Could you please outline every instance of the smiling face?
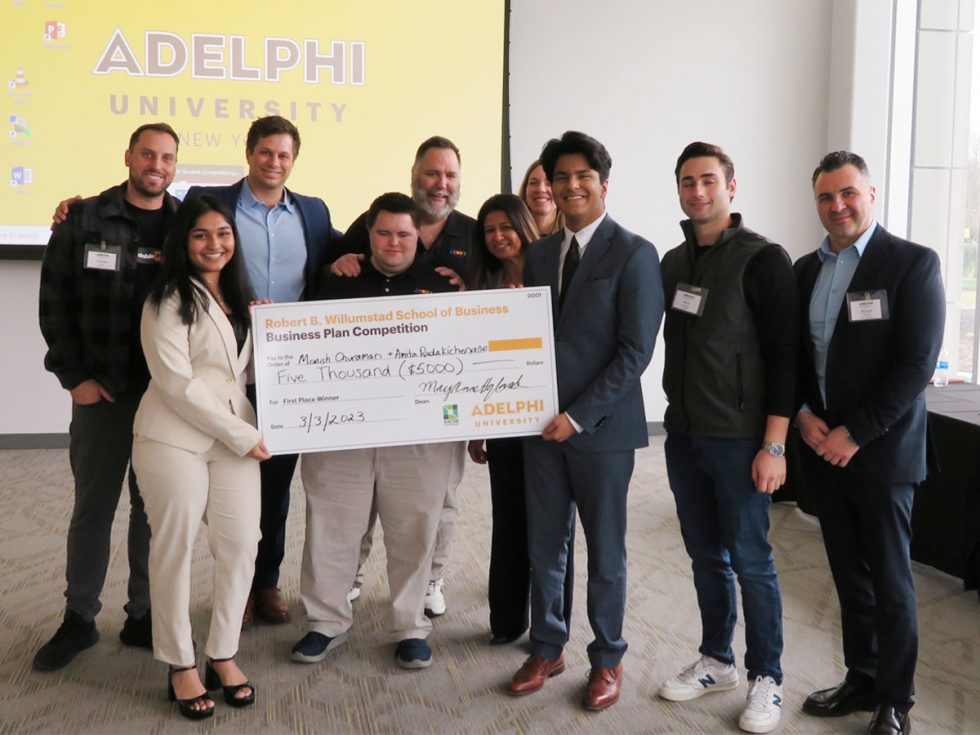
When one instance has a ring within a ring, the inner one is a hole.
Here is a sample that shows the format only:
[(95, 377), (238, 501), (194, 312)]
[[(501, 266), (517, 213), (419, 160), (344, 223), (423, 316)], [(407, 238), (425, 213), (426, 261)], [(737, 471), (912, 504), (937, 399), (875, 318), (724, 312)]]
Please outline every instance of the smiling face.
[(699, 226), (715, 224), (726, 226), (730, 217), (731, 201), (735, 194), (736, 184), (734, 178), (726, 183), (724, 170), (719, 160), (712, 155), (687, 159), (678, 173), (679, 182), (678, 191), (681, 208), (694, 224)]
[(458, 204), (460, 180), (460, 165), (458, 157), (452, 149), (433, 147), (428, 149), (412, 168), (412, 197), (424, 214), (434, 220), (440, 220), (448, 216)]
[(560, 211), (565, 215), (567, 227), (574, 232), (579, 230), (598, 219), (604, 211), (604, 201), (607, 191), (608, 181), (600, 181), (599, 172), (592, 168), (583, 154), (562, 154), (556, 161), (552, 177), (552, 188), (554, 199)]
[(371, 261), (376, 270), (388, 276), (396, 275), (408, 269), (414, 260), (418, 244), (419, 232), (409, 213), (395, 213), (383, 210), (378, 215), (370, 230)]
[(202, 214), (193, 225), (188, 235), (188, 258), (193, 268), (206, 280), (214, 280), (207, 278), (208, 274), (217, 275), (231, 259), (235, 250), (234, 232), (229, 222), (218, 212), (212, 210)]
[(868, 177), (864, 175), (853, 165), (848, 164), (832, 171), (820, 173), (813, 185), (818, 215), (829, 236), (831, 246), (834, 252), (841, 252), (855, 242), (870, 226), (873, 220), (873, 205), (876, 193), (875, 187), (871, 185)]
[(163, 194), (175, 176), (177, 157), (177, 144), (173, 137), (167, 133), (154, 130), (144, 130), (132, 147), (125, 152), (124, 161), (129, 170), (128, 192), (143, 200), (162, 200)]
[(249, 166), (248, 183), (253, 192), (260, 191), (281, 191), (290, 175), (294, 162), (294, 142), (292, 136), (287, 133), (280, 133), (259, 138), (252, 150), (246, 150), (246, 158)]
[(517, 231), (507, 214), (503, 211), (498, 210), (489, 212), (486, 216), (484, 222), (484, 241), (488, 252), (501, 261), (511, 260), (520, 256), (522, 244)]
[(556, 205), (553, 196), (552, 187), (546, 176), (542, 166), (538, 165), (529, 173), (525, 196), (525, 203), (534, 216), (544, 218), (553, 214), (556, 210)]

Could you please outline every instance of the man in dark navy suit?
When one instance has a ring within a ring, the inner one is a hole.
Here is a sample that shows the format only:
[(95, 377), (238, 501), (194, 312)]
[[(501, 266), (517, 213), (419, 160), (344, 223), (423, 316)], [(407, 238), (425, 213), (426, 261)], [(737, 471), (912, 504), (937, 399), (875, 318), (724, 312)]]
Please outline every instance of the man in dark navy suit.
[(663, 293), (658, 254), (651, 243), (621, 227), (606, 214), (604, 203), (612, 160), (602, 143), (580, 132), (571, 131), (545, 145), (540, 158), (558, 207), (565, 216), (565, 228), (530, 246), (525, 265), (525, 286), (551, 286), (560, 412), (539, 436), (525, 440), (526, 495), (531, 567), (531, 654), (511, 680), (507, 691), (516, 697), (538, 691), (547, 679), (564, 671), (563, 651), (569, 627), (563, 615), (566, 553), (577, 507), (588, 545), (588, 616), (595, 638), (588, 648), (591, 670), (582, 703), (587, 710), (604, 710), (618, 701), (623, 675), (622, 658), (628, 646), (622, 634), (626, 597), (626, 502), (636, 448), (649, 444), (640, 379), (651, 358), (663, 311)]
[(811, 693), (802, 709), (813, 716), (835, 716), (874, 708), (869, 733), (908, 733), (917, 651), (916, 601), (910, 562), (911, 513), (915, 486), (926, 478), (926, 409), (924, 391), (934, 370), (943, 335), (945, 300), (936, 252), (892, 235), (873, 220), (874, 189), (865, 161), (854, 153), (839, 151), (826, 155), (814, 172), (812, 183), (819, 217), (828, 234), (819, 249), (795, 263), (801, 298), (801, 372), (799, 378), (803, 404), (796, 421), (804, 443), (803, 469), (817, 507), (828, 558), (840, 601), (846, 679), (836, 687)]
[[(300, 135), (294, 124), (279, 115), (257, 118), (250, 127), (246, 140), (247, 176), (233, 185), (218, 187), (191, 187), (185, 198), (208, 194), (225, 202), (234, 213), (250, 281), (258, 298), (281, 302), (292, 302), (316, 296), (318, 274), (326, 263), (330, 246), (341, 234), (332, 229), (329, 211), (323, 200), (289, 191), (285, 186), (300, 148)], [(289, 609), (278, 588), (279, 570), (285, 551), (285, 527), (289, 504), (289, 490), (298, 455), (279, 455), (261, 463), (262, 486), (261, 539), (259, 544), (252, 590), (243, 623), (250, 623), (253, 614), (270, 625), (289, 621)], [(249, 386), (249, 398), (255, 403), (254, 386)]]

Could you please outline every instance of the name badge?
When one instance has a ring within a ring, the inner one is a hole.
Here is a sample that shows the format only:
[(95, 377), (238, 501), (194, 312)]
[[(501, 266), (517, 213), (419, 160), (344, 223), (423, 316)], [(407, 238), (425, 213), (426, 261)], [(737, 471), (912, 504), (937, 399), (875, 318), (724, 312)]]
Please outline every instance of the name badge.
[(887, 291), (882, 289), (872, 291), (848, 292), (846, 296), (848, 318), (850, 322), (887, 320), (889, 315)]
[(671, 307), (674, 310), (700, 317), (703, 313), (708, 292), (708, 289), (683, 283), (679, 283), (676, 288)]
[(113, 271), (117, 272), (121, 270), (121, 246), (107, 245), (104, 241), (98, 244), (92, 243), (84, 245), (84, 268), (94, 270)]
[(156, 248), (148, 247), (139, 247), (137, 251), (137, 259), (139, 264), (155, 264), (161, 262), (161, 250)]

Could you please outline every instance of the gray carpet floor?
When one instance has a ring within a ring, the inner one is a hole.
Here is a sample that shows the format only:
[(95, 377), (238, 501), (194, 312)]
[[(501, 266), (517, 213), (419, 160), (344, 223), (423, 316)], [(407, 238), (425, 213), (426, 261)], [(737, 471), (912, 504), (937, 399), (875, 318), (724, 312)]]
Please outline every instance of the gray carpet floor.
[[(56, 630), (63, 612), (65, 534), (71, 511), (71, 477), (65, 450), (3, 450), (0, 459), (0, 735), (11, 733), (560, 733), (735, 733), (747, 686), (684, 703), (667, 703), (656, 698), (659, 683), (698, 658), (699, 620), (689, 569), (666, 480), (661, 439), (655, 437), (650, 448), (639, 452), (630, 495), (629, 590), (625, 635), (629, 643), (622, 700), (605, 713), (587, 713), (578, 706), (589, 668), (585, 648), (591, 638), (585, 614), (586, 548), (579, 533), (575, 612), (565, 674), (549, 681), (541, 692), (517, 700), (504, 694), (503, 687), (526, 655), (527, 637), (511, 646), (489, 647), (485, 593), (490, 530), (489, 486), (485, 469), (471, 464), (460, 492), (462, 509), (453, 552), (454, 571), (446, 589), (448, 613), (436, 620), (431, 638), (435, 659), (431, 669), (409, 673), (394, 666), (392, 645), (384, 637), (386, 596), (383, 545), (375, 544), (350, 640), (318, 665), (292, 664), (289, 649), (305, 630), (297, 583), (303, 532), (304, 498), (296, 473), (282, 586), (292, 606), (293, 622), (280, 626), (257, 626), (243, 633), (239, 661), (258, 689), (258, 706), (236, 712), (219, 701), (215, 718), (200, 724), (184, 720), (165, 698), (165, 670), (147, 651), (128, 649), (118, 641), (126, 584), (125, 523), (129, 503), (121, 501), (114, 531), (111, 564), (98, 623), (103, 639), (60, 673), (40, 674), (31, 670), (32, 655)], [(826, 721), (805, 716), (799, 708), (807, 692), (836, 683), (844, 675), (837, 602), (815, 520), (789, 504), (772, 509), (772, 534), (783, 593), (785, 648), (785, 709), (778, 733), (862, 733), (868, 722), (865, 713)], [(980, 733), (980, 607), (976, 593), (963, 592), (961, 581), (925, 566), (915, 565), (921, 633), (914, 733)], [(197, 638), (205, 636), (209, 610), (210, 560), (202, 537), (195, 554), (193, 619)], [(735, 645), (743, 675), (744, 636), (740, 624)]]

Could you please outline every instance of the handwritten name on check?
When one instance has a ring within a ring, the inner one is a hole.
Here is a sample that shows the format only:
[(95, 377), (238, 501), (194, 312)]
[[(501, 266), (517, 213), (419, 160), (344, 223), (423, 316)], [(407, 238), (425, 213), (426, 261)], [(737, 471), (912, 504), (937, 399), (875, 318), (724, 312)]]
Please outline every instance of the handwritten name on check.
[(259, 427), (267, 447), (274, 454), (321, 451), (539, 434), (558, 412), (550, 290), (542, 287), (264, 305), (254, 307), (253, 326)]

